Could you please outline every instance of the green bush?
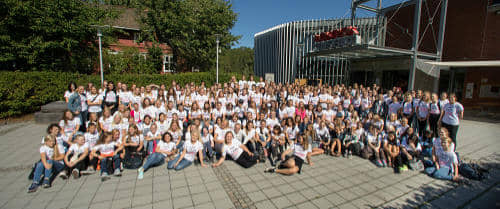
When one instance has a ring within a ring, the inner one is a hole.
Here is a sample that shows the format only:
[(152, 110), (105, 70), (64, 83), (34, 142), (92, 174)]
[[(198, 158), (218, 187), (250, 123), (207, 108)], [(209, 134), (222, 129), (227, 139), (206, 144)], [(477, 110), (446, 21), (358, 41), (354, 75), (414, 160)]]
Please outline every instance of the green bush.
[[(60, 72), (20, 72), (0, 71), (0, 118), (5, 118), (34, 112), (39, 110), (42, 105), (55, 101), (62, 100), (68, 85), (71, 80), (79, 85), (86, 85), (89, 81), (100, 87), (100, 75), (89, 75), (76, 73)], [(142, 86), (153, 84), (164, 84), (169, 86), (173, 80), (182, 85), (186, 83), (194, 82), (199, 85), (203, 80), (209, 86), (216, 82), (215, 72), (209, 72), (190, 73), (168, 74), (164, 75), (156, 74), (152, 75), (148, 74), (116, 74), (106, 75), (105, 79), (109, 81), (120, 82)], [(233, 74), (219, 73), (220, 82), (228, 82)]]

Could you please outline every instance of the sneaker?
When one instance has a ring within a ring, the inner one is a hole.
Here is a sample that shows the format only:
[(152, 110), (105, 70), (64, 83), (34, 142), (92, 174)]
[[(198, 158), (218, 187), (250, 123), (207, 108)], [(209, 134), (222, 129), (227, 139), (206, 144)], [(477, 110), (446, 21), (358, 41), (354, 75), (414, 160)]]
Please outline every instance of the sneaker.
[(408, 169), (407, 165), (404, 165), (399, 167), (400, 172), (407, 171)]
[(93, 167), (91, 166), (90, 166), (86, 169), (88, 170), (81, 171), (81, 174), (88, 174), (86, 175), (91, 174), (95, 173), (95, 171)]
[(345, 152), (343, 154), (344, 159), (345, 158), (347, 158), (347, 154), (349, 153)]
[(382, 163), (383, 167), (387, 167), (387, 165), (388, 165), (386, 160), (383, 160)]
[(72, 174), (72, 175), (74, 179), (78, 179), (80, 176), (79, 170), (77, 169), (73, 169)]
[(143, 179), (144, 175), (144, 171), (143, 167), (142, 167), (138, 169), (138, 179)]
[(58, 177), (62, 178), (63, 179), (67, 179), (68, 178), (66, 170), (61, 171), (58, 175)]
[(113, 174), (115, 176), (121, 176), (121, 172), (119, 168), (115, 169), (115, 170)]
[(274, 173), (276, 168), (274, 167), (268, 167), (270, 168), (266, 168), (264, 171), (264, 172), (269, 173)]
[(105, 181), (111, 178), (109, 177), (108, 173), (104, 172), (105, 173), (102, 173), (101, 177), (101, 181)]
[(381, 167), (383, 167), (383, 165), (381, 161), (379, 160), (378, 160), (375, 162), (376, 166)]
[(349, 159), (352, 157), (352, 152), (350, 150), (347, 156)]
[(29, 188), (28, 191), (28, 193), (36, 192), (37, 188), (38, 190), (39, 185), (36, 183), (32, 183)]
[(45, 178), (42, 185), (43, 188), (50, 188), (51, 187), (50, 182), (48, 178)]

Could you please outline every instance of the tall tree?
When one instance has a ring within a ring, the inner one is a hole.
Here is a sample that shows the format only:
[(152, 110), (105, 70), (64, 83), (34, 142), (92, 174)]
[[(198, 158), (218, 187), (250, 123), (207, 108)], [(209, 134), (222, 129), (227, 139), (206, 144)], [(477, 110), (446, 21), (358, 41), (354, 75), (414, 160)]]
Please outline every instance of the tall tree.
[(99, 25), (106, 19), (114, 17), (115, 13), (106, 8), (101, 7), (97, 4), (78, 0), (1, 0), (0, 5), (0, 65), (3, 70), (41, 70), (74, 71), (85, 72), (92, 69), (94, 62), (91, 58), (96, 56), (96, 28), (92, 25)]
[(253, 74), (254, 68), (253, 70), (254, 62), (254, 51), (252, 48), (244, 47), (238, 47), (240, 48), (235, 48), (227, 50), (223, 52), (222, 56), (220, 56), (219, 64), (222, 70), (226, 72), (234, 72), (244, 74), (244, 75), (249, 74)]
[(159, 42), (166, 43), (172, 48), (174, 58), (173, 63), (180, 63), (176, 70), (189, 69), (192, 67), (198, 67), (201, 71), (208, 70), (214, 64), (216, 53), (216, 38), (215, 34), (220, 34), (220, 48), (228, 49), (239, 37), (231, 35), (229, 30), (234, 26), (237, 15), (232, 10), (231, 5), (228, 1), (222, 0), (149, 0), (143, 2), (143, 9), (147, 11), (143, 18), (146, 31), (150, 31)]

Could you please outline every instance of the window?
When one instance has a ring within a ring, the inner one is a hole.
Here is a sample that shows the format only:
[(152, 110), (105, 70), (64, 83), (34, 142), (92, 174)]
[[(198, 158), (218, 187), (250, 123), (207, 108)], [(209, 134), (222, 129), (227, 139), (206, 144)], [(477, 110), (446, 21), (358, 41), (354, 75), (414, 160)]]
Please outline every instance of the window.
[(173, 73), (174, 71), (171, 65), (172, 61), (173, 61), (172, 56), (173, 55), (164, 55), (163, 58), (163, 72), (165, 73), (169, 72), (167, 73)]

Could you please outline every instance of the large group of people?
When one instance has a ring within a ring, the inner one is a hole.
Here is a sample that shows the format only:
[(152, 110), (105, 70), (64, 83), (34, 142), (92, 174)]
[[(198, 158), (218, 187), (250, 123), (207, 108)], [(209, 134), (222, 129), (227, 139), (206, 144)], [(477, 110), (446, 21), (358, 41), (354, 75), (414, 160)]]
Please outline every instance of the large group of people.
[(71, 82), (64, 96), (68, 106), (59, 123), (50, 124), (40, 146), (40, 159), (33, 168), (33, 182), (27, 192), (35, 192), (40, 185), (45, 188), (50, 187), (53, 179), (57, 176), (64, 178), (71, 176), (76, 179), (83, 174), (91, 174), (98, 171), (103, 181), (115, 176), (120, 176), (124, 169), (136, 169), (140, 180), (150, 168), (166, 164), (167, 169), (182, 170), (194, 163), (204, 167), (218, 167), (226, 160), (231, 160), (247, 169), (258, 163), (269, 162), (270, 166), (264, 171), (288, 175), (300, 173), (304, 163), (313, 166), (312, 158), (316, 155), (328, 155), (349, 158), (354, 155), (368, 159), (380, 167), (392, 167), (396, 173), (411, 169), (422, 169), (435, 178), (454, 180), (459, 178), (457, 166), (458, 162), (455, 152), (457, 132), (464, 110), (454, 94), (442, 93), (439, 99), (437, 94), (419, 90), (403, 92), (397, 88), (385, 90), (376, 85), (368, 86), (323, 85), (315, 86), (275, 83), (262, 80), (255, 81), (252, 75), (247, 81), (244, 76), (239, 81), (234, 77), (227, 83), (208, 86), (189, 83), (182, 86), (174, 81), (170, 84), (139, 86), (133, 84), (106, 82), (99, 88), (91, 83), (81, 87)]

